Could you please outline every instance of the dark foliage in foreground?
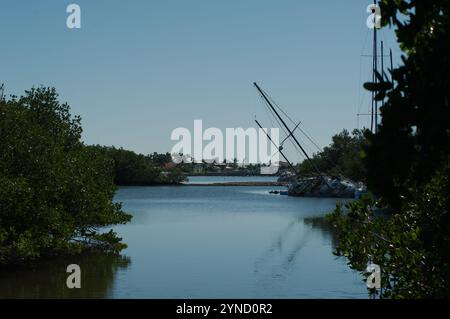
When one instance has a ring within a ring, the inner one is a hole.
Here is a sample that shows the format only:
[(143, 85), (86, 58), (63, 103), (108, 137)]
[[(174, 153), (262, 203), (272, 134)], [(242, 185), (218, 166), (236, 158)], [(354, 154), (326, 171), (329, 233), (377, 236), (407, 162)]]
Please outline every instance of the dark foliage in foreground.
[(94, 149), (84, 146), (80, 139), (82, 130), (79, 117), (71, 117), (68, 104), (60, 104), (54, 88), (39, 88), (28, 91), (21, 97), (12, 97), (8, 100), (2, 96), (0, 100), (0, 265), (19, 263), (43, 256), (75, 252), (94, 247), (106, 251), (118, 252), (125, 246), (113, 231), (103, 233), (99, 230), (111, 225), (129, 222), (131, 216), (123, 212), (120, 205), (112, 201), (116, 190), (113, 180), (113, 162), (107, 157)]
[(382, 291), (371, 291), (381, 297), (394, 298), (450, 298), (450, 95), (450, 0), (408, 1), (392, 1), (384, 0), (381, 7), (385, 24), (389, 23), (396, 28), (398, 39), (404, 52), (403, 65), (393, 71), (395, 87), (390, 86), (387, 78), (379, 74), (380, 83), (365, 85), (376, 92), (379, 99), (388, 98), (382, 110), (382, 123), (377, 134), (368, 134), (369, 144), (366, 161), (369, 187), (380, 199), (377, 204), (390, 207), (393, 211), (387, 218), (378, 216), (372, 209), (375, 203), (368, 199), (348, 205), (349, 213), (344, 215), (340, 206), (329, 218), (339, 234), (337, 253), (348, 257), (350, 266), (364, 273), (368, 262), (374, 262), (382, 268)]

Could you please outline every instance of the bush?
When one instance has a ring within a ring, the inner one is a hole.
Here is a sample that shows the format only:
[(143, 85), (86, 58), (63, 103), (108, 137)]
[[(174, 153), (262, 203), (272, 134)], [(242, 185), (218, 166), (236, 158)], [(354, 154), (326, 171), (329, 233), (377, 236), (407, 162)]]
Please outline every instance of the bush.
[(313, 175), (317, 174), (314, 166), (318, 168), (320, 172), (328, 175), (345, 177), (355, 181), (365, 181), (366, 173), (365, 167), (363, 163), (363, 148), (367, 143), (362, 130), (355, 130), (350, 134), (347, 130), (343, 130), (342, 132), (333, 136), (332, 140), (332, 144), (326, 147), (320, 152), (316, 154), (311, 158), (311, 162), (306, 160), (299, 165), (299, 173), (302, 175)]
[(96, 150), (86, 147), (80, 140), (82, 130), (79, 117), (71, 117), (69, 105), (58, 103), (58, 96), (54, 88), (39, 88), (28, 91), (20, 98), (12, 96), (9, 100), (1, 98), (0, 103), (0, 264), (19, 263), (42, 256), (77, 251), (91, 247), (99, 247), (103, 250), (118, 251), (125, 247), (113, 231), (102, 235), (98, 230), (109, 225), (129, 222), (131, 216), (123, 212), (120, 205), (112, 202), (116, 190), (113, 181), (113, 162)]
[(415, 190), (411, 197), (405, 198), (403, 207), (390, 216), (375, 214), (371, 208), (375, 204), (370, 197), (347, 205), (348, 213), (344, 214), (340, 205), (327, 219), (335, 228), (338, 234), (338, 244), (336, 248), (336, 254), (348, 257), (350, 266), (365, 275), (367, 266), (369, 262), (379, 265), (382, 271), (382, 290), (370, 292), (384, 298), (450, 298), (450, 234), (448, 230), (450, 223), (450, 200), (448, 195), (450, 191), (450, 158), (446, 163), (423, 188)]
[(97, 145), (89, 147), (103, 154), (112, 160), (114, 164), (114, 181), (116, 185), (123, 186), (146, 186), (172, 184), (179, 184), (187, 179), (179, 167), (174, 167), (167, 169), (163, 166), (172, 162), (172, 158), (170, 154), (160, 154), (154, 153), (150, 155), (137, 154), (133, 151), (112, 147), (105, 147)]

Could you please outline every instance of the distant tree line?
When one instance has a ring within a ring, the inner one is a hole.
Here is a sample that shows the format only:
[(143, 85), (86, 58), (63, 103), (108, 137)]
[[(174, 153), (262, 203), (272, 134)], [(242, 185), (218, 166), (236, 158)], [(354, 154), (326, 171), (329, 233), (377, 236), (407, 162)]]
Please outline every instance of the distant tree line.
[(126, 246), (112, 230), (108, 232), (102, 231), (107, 226), (129, 222), (132, 216), (122, 211), (120, 204), (113, 201), (117, 185), (141, 185), (174, 184), (184, 181), (185, 177), (180, 169), (171, 164), (171, 154), (161, 154), (141, 155), (134, 152), (112, 147), (88, 146), (81, 141), (82, 130), (80, 116), (71, 116), (69, 105), (60, 103), (55, 89), (42, 87), (29, 90), (21, 97), (13, 96), (6, 98), (0, 85), (0, 265), (18, 264), (44, 256), (81, 252), (87, 249), (93, 249), (117, 253)]
[(177, 165), (177, 166), (185, 175), (190, 176), (257, 176), (261, 175), (261, 167), (267, 166), (267, 164), (252, 163), (246, 164), (242, 163), (240, 166), (237, 159), (231, 161), (223, 160), (222, 162), (216, 161), (209, 161), (203, 160), (198, 163), (194, 161), (190, 162), (184, 162)]
[(161, 154), (155, 153), (148, 155), (138, 154), (132, 151), (121, 148), (97, 146), (89, 146), (89, 148), (102, 154), (113, 161), (114, 183), (119, 186), (148, 186), (164, 184), (179, 184), (187, 179), (181, 169), (172, 164), (172, 157), (170, 153)]

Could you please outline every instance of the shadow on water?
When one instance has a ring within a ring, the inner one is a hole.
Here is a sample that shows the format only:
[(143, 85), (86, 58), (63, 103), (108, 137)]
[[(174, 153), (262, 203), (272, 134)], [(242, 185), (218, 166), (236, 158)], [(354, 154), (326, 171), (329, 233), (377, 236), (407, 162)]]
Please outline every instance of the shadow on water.
[(329, 239), (331, 243), (333, 253), (334, 252), (337, 246), (338, 242), (338, 237), (336, 228), (335, 228), (327, 221), (325, 217), (309, 217), (311, 218), (307, 218), (303, 219), (304, 224), (309, 226), (313, 229), (321, 231), (322, 234), (328, 238), (330, 238)]
[(282, 281), (289, 278), (291, 273), (297, 265), (296, 262), (304, 249), (308, 242), (314, 235), (314, 233), (318, 233), (327, 241), (331, 243), (331, 250), (334, 251), (337, 244), (337, 235), (335, 229), (326, 220), (324, 216), (316, 217), (304, 217), (296, 216), (291, 222), (287, 224), (273, 240), (272, 244), (268, 247), (266, 251), (256, 262), (254, 266), (254, 274), (258, 279), (259, 285), (267, 286), (267, 283), (273, 279), (281, 280)]
[[(110, 298), (114, 289), (115, 281), (118, 271), (128, 268), (131, 263), (130, 258), (125, 256), (112, 254), (98, 253), (89, 253), (80, 255), (71, 256), (43, 261), (38, 262), (31, 266), (5, 270), (0, 269), (0, 299), (21, 298)], [(66, 283), (67, 278), (70, 274), (66, 272), (66, 267), (71, 264), (76, 264), (80, 266), (81, 270), (81, 289), (71, 289), (67, 288)]]
[(297, 217), (292, 221), (275, 237), (272, 245), (268, 248), (266, 252), (255, 264), (255, 274), (260, 272), (263, 265), (269, 261), (273, 264), (272, 260), (276, 258), (280, 260), (276, 264), (278, 265), (277, 269), (273, 269), (269, 277), (285, 277), (280, 273), (280, 269), (284, 272), (289, 270), (293, 264), (297, 255), (306, 243), (309, 234), (298, 229), (303, 225), (303, 218)]

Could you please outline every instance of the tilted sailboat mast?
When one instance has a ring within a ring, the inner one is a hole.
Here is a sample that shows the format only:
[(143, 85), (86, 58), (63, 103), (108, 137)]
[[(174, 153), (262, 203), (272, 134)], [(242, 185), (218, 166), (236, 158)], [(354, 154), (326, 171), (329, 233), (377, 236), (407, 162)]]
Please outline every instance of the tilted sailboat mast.
[(263, 130), (263, 131), (269, 140), (274, 146), (278, 148), (278, 151), (282, 156), (294, 172), (297, 177), (298, 175), (297, 171), (295, 168), (289, 160), (285, 155), (282, 150), (282, 147), (277, 145), (276, 144), (272, 139), (270, 136), (262, 126), (256, 119), (255, 121), (256, 123), (261, 130)]
[(276, 117), (277, 117), (288, 132), (290, 137), (294, 140), (296, 144), (300, 149), (307, 160), (318, 174), (318, 175), (322, 176), (322, 174), (312, 160), (298, 140), (294, 134), (294, 133), (289, 127), (281, 116), (273, 105), (270, 100), (265, 93), (255, 81), (254, 85)]

